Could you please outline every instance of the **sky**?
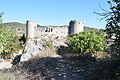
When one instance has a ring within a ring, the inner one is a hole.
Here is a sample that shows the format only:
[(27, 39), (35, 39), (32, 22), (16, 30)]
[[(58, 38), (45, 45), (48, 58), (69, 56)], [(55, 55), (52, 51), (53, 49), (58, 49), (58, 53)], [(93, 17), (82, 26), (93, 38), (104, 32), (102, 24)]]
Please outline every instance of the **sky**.
[(43, 25), (59, 25), (57, 26), (64, 25), (69, 25), (69, 22), (72, 20), (83, 20), (85, 26), (87, 26), (95, 28), (102, 28), (104, 29), (106, 24), (105, 20), (100, 21), (98, 20), (102, 18), (94, 13), (95, 12), (103, 12), (100, 7), (100, 6), (106, 10), (109, 10), (109, 5), (107, 4), (107, 0), (1, 0), (0, 3), (0, 12), (4, 12), (3, 19), (3, 23), (10, 22), (17, 22), (24, 23), (28, 20), (32, 20), (37, 22), (38, 24)]

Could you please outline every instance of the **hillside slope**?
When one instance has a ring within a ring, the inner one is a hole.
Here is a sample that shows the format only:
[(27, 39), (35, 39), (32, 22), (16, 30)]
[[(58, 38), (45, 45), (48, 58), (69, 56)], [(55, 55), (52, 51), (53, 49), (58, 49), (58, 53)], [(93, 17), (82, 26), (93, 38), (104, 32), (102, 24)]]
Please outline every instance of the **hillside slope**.
[(15, 29), (13, 30), (17, 29), (20, 29), (25, 30), (25, 26), (27, 25), (17, 22), (9, 22), (7, 23), (3, 23), (2, 26), (9, 29)]
[[(9, 29), (21, 29), (25, 31), (26, 26), (27, 25), (22, 23), (16, 22), (7, 22), (9, 23), (4, 23), (1, 25)], [(96, 28), (88, 27), (89, 26), (84, 26), (84, 30), (86, 31), (87, 30), (97, 30)], [(42, 26), (38, 24), (38, 27), (45, 27), (47, 26)], [(98, 31), (99, 30), (100, 30), (99, 28)], [(51, 26), (52, 26), (52, 25), (51, 24)], [(63, 26), (64, 26), (64, 25), (63, 24)], [(56, 25), (56, 27), (57, 27), (57, 26)], [(62, 26), (61, 25), (61, 27), (62, 27)], [(102, 30), (103, 29), (101, 29), (101, 30)]]

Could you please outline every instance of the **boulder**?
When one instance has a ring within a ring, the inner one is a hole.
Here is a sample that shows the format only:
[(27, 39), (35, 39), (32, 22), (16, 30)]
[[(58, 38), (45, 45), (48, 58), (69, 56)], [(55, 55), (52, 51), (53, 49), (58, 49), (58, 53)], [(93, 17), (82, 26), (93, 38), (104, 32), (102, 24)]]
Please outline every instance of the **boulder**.
[(20, 62), (21, 60), (21, 62), (26, 61), (30, 59), (35, 56), (36, 56), (41, 53), (44, 49), (43, 44), (42, 46), (42, 42), (41, 44), (38, 40), (28, 40), (26, 44), (25, 50), (24, 50), (22, 55), (21, 56)]
[(52, 43), (53, 45), (51, 46), (57, 47), (62, 46), (60, 45), (65, 46), (67, 45), (65, 44), (66, 38), (62, 38), (61, 39), (59, 38), (55, 38), (58, 37), (52, 34), (45, 34), (43, 35), (42, 35), (33, 39), (29, 39), (26, 43), (25, 49), (24, 49), (22, 54), (21, 57), (20, 62), (27, 61), (32, 58), (39, 55), (43, 55), (44, 53), (42, 52), (46, 52), (44, 51), (48, 49), (46, 48), (50, 48), (44, 44), (47, 42), (48, 40), (48, 42), (51, 41), (54, 43)]

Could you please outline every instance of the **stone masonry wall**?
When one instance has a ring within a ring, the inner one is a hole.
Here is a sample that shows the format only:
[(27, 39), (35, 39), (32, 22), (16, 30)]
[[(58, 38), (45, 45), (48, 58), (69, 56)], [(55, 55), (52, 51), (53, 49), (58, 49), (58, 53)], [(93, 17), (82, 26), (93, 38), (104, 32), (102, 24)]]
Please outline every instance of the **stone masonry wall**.
[(66, 37), (68, 34), (68, 27), (38, 27), (40, 28), (35, 28), (35, 37), (39, 37), (39, 36), (47, 34), (48, 35), (50, 35), (62, 37)]
[(53, 37), (65, 37), (69, 35), (78, 33), (84, 31), (84, 28), (83, 21), (79, 21), (73, 20), (75, 21), (70, 21), (68, 28), (67, 26), (65, 27), (55, 27), (51, 26), (45, 27), (38, 27), (37, 29), (37, 23), (33, 21), (27, 21), (26, 26), (26, 36), (30, 38), (32, 38), (37, 37), (37, 38), (43, 35), (49, 35)]

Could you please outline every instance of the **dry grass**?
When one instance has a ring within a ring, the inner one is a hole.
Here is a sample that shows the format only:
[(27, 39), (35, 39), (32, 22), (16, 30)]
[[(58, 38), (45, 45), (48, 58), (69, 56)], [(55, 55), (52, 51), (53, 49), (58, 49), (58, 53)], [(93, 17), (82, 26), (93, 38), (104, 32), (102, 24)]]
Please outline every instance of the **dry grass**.
[(61, 56), (57, 54), (57, 49), (54, 47), (53, 42), (52, 40), (45, 40), (43, 46), (44, 44), (45, 50), (40, 53), (36, 56), (33, 57), (29, 60), (33, 59), (36, 59), (48, 57), (61, 57)]
[(36, 56), (33, 57), (29, 60), (42, 58), (49, 57), (61, 57), (61, 56), (57, 54), (57, 50), (54, 48), (48, 48), (46, 49), (41, 53)]
[(56, 53), (56, 49), (54, 48), (52, 49), (47, 49), (44, 51), (39, 55), (38, 56), (42, 58), (45, 57), (61, 57)]
[(24, 75), (23, 74), (19, 74), (19, 72), (15, 73), (7, 71), (9, 72), (6, 72), (0, 71), (0, 80), (26, 80)]
[(107, 59), (112, 57), (107, 53), (102, 51), (101, 51), (96, 54), (95, 55), (96, 59)]

